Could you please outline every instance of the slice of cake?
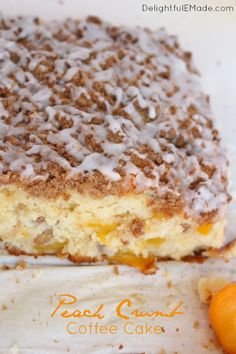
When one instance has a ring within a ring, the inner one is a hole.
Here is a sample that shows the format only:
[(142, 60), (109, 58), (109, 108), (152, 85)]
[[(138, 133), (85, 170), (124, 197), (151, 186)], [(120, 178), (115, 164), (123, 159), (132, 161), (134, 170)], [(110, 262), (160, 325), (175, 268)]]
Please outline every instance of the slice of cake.
[(174, 36), (170, 36), (162, 29), (155, 31), (137, 28), (115, 27), (95, 17), (90, 17), (83, 21), (69, 20), (45, 23), (37, 18), (2, 18), (0, 22), (0, 184), (0, 236), (6, 249), (15, 254), (54, 254), (69, 258), (76, 262), (94, 262), (103, 260), (133, 265), (144, 271), (153, 266), (155, 259), (178, 259), (221, 247), (224, 241), (225, 213), (229, 197), (227, 193), (227, 162), (224, 152), (219, 144), (219, 134), (213, 125), (208, 96), (202, 93), (198, 74), (191, 61), (191, 54), (182, 50)]

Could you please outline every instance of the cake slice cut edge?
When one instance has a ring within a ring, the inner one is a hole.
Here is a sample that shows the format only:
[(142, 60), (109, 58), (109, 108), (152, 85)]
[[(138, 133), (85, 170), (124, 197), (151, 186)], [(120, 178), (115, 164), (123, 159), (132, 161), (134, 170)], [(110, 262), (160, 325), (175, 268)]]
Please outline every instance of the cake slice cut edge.
[(221, 247), (224, 241), (224, 229), (226, 222), (225, 218), (200, 225), (196, 222), (181, 215), (166, 215), (161, 212), (156, 212), (151, 195), (139, 194), (120, 196), (108, 196), (97, 199), (87, 196), (82, 196), (76, 192), (72, 192), (69, 198), (60, 197), (55, 200), (30, 195), (29, 193), (15, 186), (9, 185), (0, 188), (0, 201), (1, 205), (0, 230), (1, 238), (9, 252), (13, 254), (45, 255), (50, 254), (68, 258), (76, 263), (103, 262), (132, 265), (145, 273), (154, 266), (156, 260), (174, 259), (179, 260), (191, 255), (199, 255), (204, 251)]

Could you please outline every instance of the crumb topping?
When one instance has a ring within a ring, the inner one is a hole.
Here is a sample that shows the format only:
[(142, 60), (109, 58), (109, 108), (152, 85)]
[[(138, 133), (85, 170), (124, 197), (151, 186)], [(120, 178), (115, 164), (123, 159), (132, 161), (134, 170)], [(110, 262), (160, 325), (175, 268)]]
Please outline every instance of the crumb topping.
[(191, 53), (182, 50), (175, 37), (167, 34), (164, 29), (153, 31), (139, 28), (115, 27), (91, 15), (84, 21), (71, 19), (46, 23), (37, 18), (28, 17), (10, 18), (0, 18), (0, 179), (0, 183), (16, 182), (28, 187), (31, 192), (45, 195), (63, 193), (67, 187), (94, 192), (98, 191), (102, 195), (122, 189), (137, 191), (152, 190), (157, 197), (174, 196), (176, 200), (184, 200), (185, 212), (199, 215), (203, 211), (210, 214), (225, 206), (228, 200), (226, 170), (227, 162), (219, 143), (219, 133), (213, 126), (208, 96), (202, 93), (198, 74), (191, 61)]

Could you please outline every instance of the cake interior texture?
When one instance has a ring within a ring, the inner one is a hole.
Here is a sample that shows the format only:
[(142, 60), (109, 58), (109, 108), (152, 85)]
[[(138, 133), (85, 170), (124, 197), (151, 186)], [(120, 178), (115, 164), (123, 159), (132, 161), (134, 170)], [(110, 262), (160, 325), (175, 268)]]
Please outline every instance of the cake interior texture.
[(43, 21), (34, 17), (0, 18), (0, 221), (0, 238), (8, 251), (14, 254), (53, 254), (70, 259), (78, 263), (104, 261), (134, 265), (143, 270), (153, 266), (155, 259), (181, 259), (187, 256), (199, 254), (208, 249), (218, 249), (223, 245), (226, 220), (226, 209), (230, 198), (227, 192), (227, 159), (221, 146), (219, 134), (214, 125), (208, 96), (202, 92), (199, 74), (193, 64), (191, 54), (181, 49), (175, 36), (168, 35), (164, 29), (154, 30), (111, 25), (91, 15), (86, 20)]
[(69, 201), (59, 198), (54, 202), (43, 198), (34, 197), (16, 187), (3, 187), (0, 192), (0, 200), (2, 207), (0, 223), (0, 231), (4, 241), (30, 254), (55, 253), (76, 256), (86, 257), (101, 260), (104, 254), (110, 257), (122, 253), (138, 255), (145, 257), (151, 255), (163, 258), (170, 257), (174, 259), (179, 259), (190, 254), (195, 250), (204, 249), (210, 245), (217, 248), (222, 245), (225, 220), (221, 219), (214, 223), (199, 225), (191, 220), (187, 220), (181, 215), (177, 215), (167, 218), (160, 213), (153, 211), (148, 205), (150, 197), (144, 194), (136, 195), (127, 195), (122, 197), (108, 196), (98, 199), (82, 196), (76, 192), (71, 195)]

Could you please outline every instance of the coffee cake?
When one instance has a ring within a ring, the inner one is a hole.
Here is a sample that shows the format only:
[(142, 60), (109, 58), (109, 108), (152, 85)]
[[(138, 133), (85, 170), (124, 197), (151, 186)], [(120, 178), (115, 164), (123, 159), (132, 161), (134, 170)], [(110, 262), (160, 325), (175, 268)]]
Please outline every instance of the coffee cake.
[(111, 262), (132, 264), (143, 270), (153, 265), (156, 258), (178, 259), (221, 247), (224, 240), (225, 214), (229, 196), (227, 192), (227, 160), (220, 144), (219, 134), (214, 125), (208, 96), (202, 92), (199, 75), (192, 62), (191, 54), (181, 49), (175, 36), (168, 35), (164, 29), (153, 31), (141, 28), (115, 27), (92, 15), (83, 21), (71, 19), (46, 23), (35, 17), (0, 18), (0, 66), (1, 70), (0, 87), (0, 193), (1, 211), (0, 236), (6, 248), (16, 254), (54, 254), (72, 259), (77, 262), (107, 260)]

